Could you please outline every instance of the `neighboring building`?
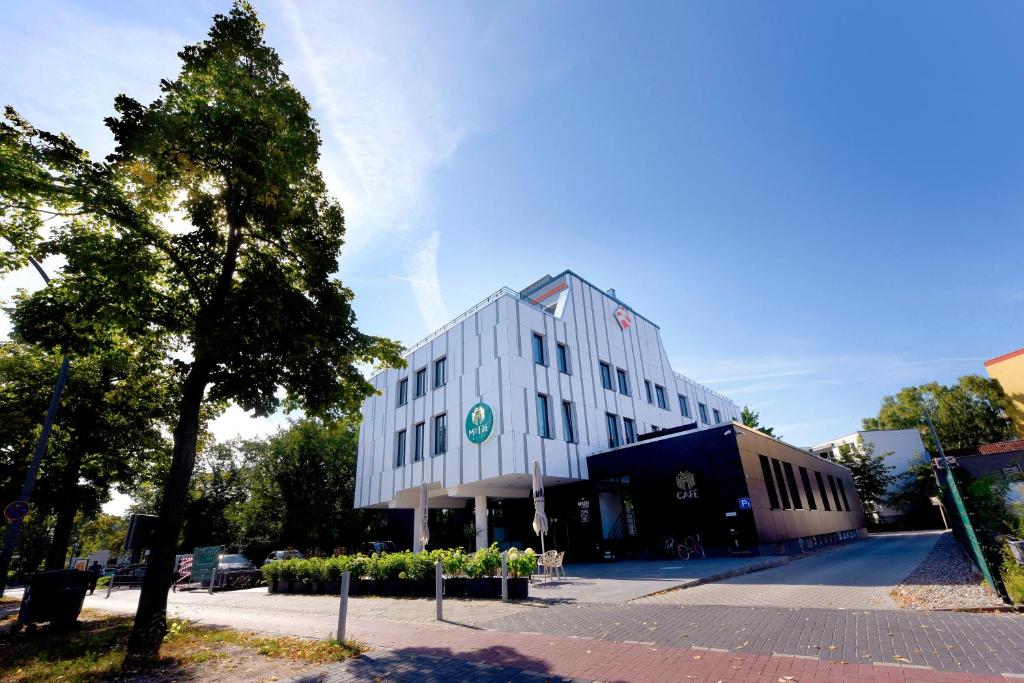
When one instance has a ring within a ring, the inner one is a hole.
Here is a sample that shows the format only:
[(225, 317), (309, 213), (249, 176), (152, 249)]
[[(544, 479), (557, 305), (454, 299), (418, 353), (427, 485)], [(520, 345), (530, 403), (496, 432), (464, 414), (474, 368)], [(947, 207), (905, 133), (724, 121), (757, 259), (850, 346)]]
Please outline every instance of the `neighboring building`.
[(999, 381), (1003, 389), (1011, 400), (1009, 415), (1013, 422), (1015, 434), (1019, 437), (1024, 438), (1024, 348), (1023, 348), (986, 361), (984, 365), (987, 372), (990, 377)]
[[(856, 448), (860, 439), (865, 445), (872, 444), (874, 456), (890, 453), (886, 458), (886, 462), (893, 467), (891, 474), (897, 477), (907, 471), (911, 463), (928, 457), (918, 429), (909, 429), (862, 431), (855, 432), (812, 447), (810, 451), (833, 460), (838, 456), (841, 446), (848, 445)], [(900, 515), (900, 511), (883, 505), (877, 510), (875, 522), (895, 521)], [(890, 487), (890, 493), (898, 487), (898, 482), (894, 482)]]
[[(539, 461), (550, 497), (562, 486), (588, 479), (587, 457), (598, 451), (630, 444), (647, 434), (685, 425), (699, 428), (738, 420), (740, 409), (727, 398), (673, 371), (658, 326), (616, 297), (614, 290), (603, 291), (569, 270), (557, 276), (546, 276), (520, 292), (503, 288), (411, 348), (406, 355), (407, 369), (381, 371), (370, 380), (380, 394), (367, 399), (362, 408), (355, 496), (355, 507), (416, 510), (421, 481), (430, 484), (429, 507), (447, 510), (452, 524), (474, 522), (478, 547), (492, 541), (511, 542), (502, 510), (506, 502), (530, 497), (532, 461)], [(471, 500), (475, 514), (471, 519), (465, 513)]]
[[(946, 455), (953, 469), (958, 468), (966, 472), (974, 479), (996, 474), (1007, 478), (1009, 485), (1007, 497), (1009, 502), (1024, 504), (1024, 440), (1013, 440), (947, 451)], [(941, 469), (943, 465), (939, 459), (934, 459), (934, 467)]]

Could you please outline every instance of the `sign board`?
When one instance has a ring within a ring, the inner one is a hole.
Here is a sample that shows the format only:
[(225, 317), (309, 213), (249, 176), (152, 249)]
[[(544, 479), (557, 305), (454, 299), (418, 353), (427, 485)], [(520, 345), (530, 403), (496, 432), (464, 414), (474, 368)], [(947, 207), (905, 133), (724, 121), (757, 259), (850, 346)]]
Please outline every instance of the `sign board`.
[(7, 522), (13, 522), (23, 519), (28, 513), (30, 509), (29, 502), (22, 500), (17, 500), (8, 504), (4, 510), (4, 516)]
[(738, 506), (740, 510), (752, 510), (752, 504), (750, 498), (743, 497), (738, 499)]
[(675, 480), (677, 489), (676, 496), (676, 500), (694, 500), (700, 497), (696, 481), (696, 477), (693, 472), (684, 470), (677, 473)]
[(224, 546), (211, 546), (209, 547), (197, 547), (194, 551), (191, 571), (192, 571), (192, 582), (208, 581), (212, 574), (213, 569), (217, 564), (219, 555), (223, 552)]
[(632, 321), (628, 311), (622, 304), (613, 313), (614, 317), (620, 326), (622, 330), (628, 329)]
[(493, 412), (489, 405), (482, 402), (478, 402), (468, 410), (465, 422), (465, 430), (467, 437), (471, 443), (478, 444), (484, 443), (489, 437), (493, 430)]
[(731, 512), (729, 512), (725, 513), (725, 517), (735, 517), (737, 516), (737, 512), (733, 511)]

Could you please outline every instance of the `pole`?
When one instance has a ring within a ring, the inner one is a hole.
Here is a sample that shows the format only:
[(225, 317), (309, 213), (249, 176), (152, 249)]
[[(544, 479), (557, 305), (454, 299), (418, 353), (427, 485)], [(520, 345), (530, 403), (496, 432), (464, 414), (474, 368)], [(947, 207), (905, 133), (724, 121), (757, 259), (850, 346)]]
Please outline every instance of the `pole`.
[(108, 583), (108, 588), (105, 600), (106, 599), (109, 599), (116, 576), (116, 567), (115, 572), (112, 576), (111, 574), (110, 580)]
[[(64, 355), (56, 384), (38, 440), (32, 462), (26, 474), (19, 500), (29, 502), (41, 462), (46, 451), (51, 428), (59, 406), (60, 399), (68, 374), (70, 358)], [(0, 598), (4, 594), (8, 572), (23, 522), (21, 519), (11, 522), (8, 528), (3, 549), (0, 553)], [(29, 261), (43, 279), (49, 285), (50, 279), (41, 266), (32, 256), (28, 256)]]
[(436, 609), (436, 621), (443, 621), (443, 586), (442, 563), (438, 560), (435, 565), (435, 587)]
[(971, 550), (985, 579), (993, 590), (1005, 602), (1010, 603), (1001, 580), (997, 582), (981, 547), (965, 506), (953, 473), (945, 454), (928, 410), (926, 406), (923, 406), (924, 415), (944, 468), (947, 487), (961, 522)]
[(217, 571), (217, 566), (215, 563), (212, 571), (209, 589), (208, 594), (213, 594)]
[(350, 571), (344, 571), (341, 576), (340, 599), (337, 633), (337, 639), (340, 644), (344, 643), (346, 636), (346, 627), (348, 603), (350, 579)]
[(508, 557), (508, 550), (502, 552), (501, 557), (501, 598), (502, 602), (508, 602), (508, 567), (507, 563)]

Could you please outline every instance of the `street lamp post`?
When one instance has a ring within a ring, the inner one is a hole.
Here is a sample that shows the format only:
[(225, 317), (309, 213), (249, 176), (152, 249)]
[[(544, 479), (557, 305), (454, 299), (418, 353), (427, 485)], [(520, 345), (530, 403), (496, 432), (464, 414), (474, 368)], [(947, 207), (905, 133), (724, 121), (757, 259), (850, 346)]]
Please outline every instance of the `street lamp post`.
[[(66, 382), (69, 369), (70, 359), (66, 354), (63, 359), (56, 383), (36, 446), (33, 458), (25, 477), (20, 495), (19, 500), (27, 504), (33, 491), (41, 461), (47, 449), (48, 440), (59, 405), (62, 392)], [(6, 535), (3, 549), (0, 553), (0, 596), (3, 596), (6, 587), (7, 575), (10, 564), (23, 523), (24, 514), (10, 521)], [(29, 261), (48, 285), (50, 279), (37, 261), (30, 256)]]

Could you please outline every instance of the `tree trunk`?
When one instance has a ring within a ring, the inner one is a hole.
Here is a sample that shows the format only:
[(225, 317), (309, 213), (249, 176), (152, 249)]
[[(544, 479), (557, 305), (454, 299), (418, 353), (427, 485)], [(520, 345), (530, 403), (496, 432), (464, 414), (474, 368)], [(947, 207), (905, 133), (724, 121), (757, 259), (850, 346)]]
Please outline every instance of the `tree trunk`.
[(197, 359), (185, 380), (177, 424), (173, 434), (174, 445), (171, 467), (164, 488), (156, 531), (147, 564), (132, 632), (128, 646), (128, 656), (137, 660), (156, 656), (167, 630), (166, 621), (167, 593), (172, 581), (173, 563), (195, 461), (200, 422), (201, 405), (210, 374), (210, 365)]
[(74, 526), (74, 522), (80, 506), (81, 490), (78, 482), (81, 468), (81, 457), (75, 456), (66, 469), (60, 490), (62, 494), (58, 502), (56, 520), (53, 536), (47, 553), (45, 565), (46, 570), (60, 569), (64, 567), (70, 540)]

